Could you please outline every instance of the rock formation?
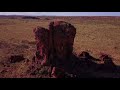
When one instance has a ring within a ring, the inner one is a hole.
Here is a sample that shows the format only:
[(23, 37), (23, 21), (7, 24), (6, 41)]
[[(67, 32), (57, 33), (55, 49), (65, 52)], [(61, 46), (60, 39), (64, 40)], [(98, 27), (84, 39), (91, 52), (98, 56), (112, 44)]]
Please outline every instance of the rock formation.
[(51, 65), (54, 72), (56, 72), (62, 70), (57, 68), (60, 68), (64, 67), (72, 54), (73, 49), (73, 45), (76, 32), (76, 28), (72, 25), (66, 22), (62, 21), (57, 21), (55, 22), (51, 22), (49, 26), (49, 30), (46, 29), (41, 27), (38, 27), (34, 29), (35, 36), (37, 48), (36, 55), (38, 62), (39, 60), (41, 61), (42, 59), (41, 65), (47, 65), (45, 64), (49, 63), (49, 65)]
[(49, 46), (48, 48), (49, 42), (49, 31), (46, 29), (41, 27), (37, 27), (32, 31), (34, 31), (36, 43), (36, 50), (37, 48), (36, 53), (36, 60), (35, 61), (40, 64), (41, 62), (42, 65), (46, 64), (46, 63), (48, 59), (48, 52)]
[(103, 61), (104, 61), (103, 68), (104, 66), (104, 70), (109, 71), (115, 71), (116, 70), (116, 66), (113, 62), (112, 60), (114, 59), (110, 58), (112, 57), (106, 54), (102, 54), (100, 57), (100, 60)]

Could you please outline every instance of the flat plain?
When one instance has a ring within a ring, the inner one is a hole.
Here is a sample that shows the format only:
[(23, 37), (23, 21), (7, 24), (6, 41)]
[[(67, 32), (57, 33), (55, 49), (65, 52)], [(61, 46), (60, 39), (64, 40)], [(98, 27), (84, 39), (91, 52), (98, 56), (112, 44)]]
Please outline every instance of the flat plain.
[[(35, 27), (40, 26), (48, 28), (50, 22), (53, 21), (60, 20), (68, 22), (75, 26), (75, 27), (77, 31), (74, 42), (74, 52), (77, 54), (81, 53), (82, 51), (86, 51), (96, 58), (100, 58), (98, 57), (103, 53), (110, 55), (113, 59), (113, 61), (116, 65), (120, 65), (120, 17), (49, 17), (45, 16), (37, 17), (36, 19), (30, 18), (23, 18), (23, 16), (0, 16), (0, 62), (5, 62), (11, 55), (18, 54), (23, 54), (25, 58), (31, 60), (34, 55), (36, 47), (35, 44), (35, 42), (33, 30)], [(3, 72), (3, 68), (4, 68), (3, 64), (0, 64), (0, 72), (2, 72), (1, 77), (14, 77), (19, 74), (24, 73), (24, 72), (27, 68), (26, 64), (24, 63), (18, 63), (14, 64), (10, 64), (12, 65), (9, 67), (14, 67), (15, 69), (12, 73), (8, 72), (7, 71)]]

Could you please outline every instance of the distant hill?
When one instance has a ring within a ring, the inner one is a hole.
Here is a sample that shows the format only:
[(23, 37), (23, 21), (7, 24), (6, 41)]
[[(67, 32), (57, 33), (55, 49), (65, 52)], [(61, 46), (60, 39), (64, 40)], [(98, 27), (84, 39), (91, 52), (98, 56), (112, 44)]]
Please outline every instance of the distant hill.
[(0, 15), (0, 18), (7, 19), (36, 19), (45, 20), (58, 19), (63, 19), (64, 20), (65, 19), (70, 20), (74, 18), (74, 20), (80, 20), (84, 21), (89, 20), (113, 20), (114, 18), (114, 20), (118, 19), (116, 20), (120, 19), (120, 16), (33, 16), (19, 15)]
[(40, 19), (38, 17), (34, 16), (29, 16), (17, 15), (0, 15), (0, 18), (2, 18), (6, 19), (4, 18), (9, 19), (22, 19), (20, 18), (25, 19)]
[(40, 19), (38, 17), (30, 16), (26, 16), (22, 17), (22, 19)]

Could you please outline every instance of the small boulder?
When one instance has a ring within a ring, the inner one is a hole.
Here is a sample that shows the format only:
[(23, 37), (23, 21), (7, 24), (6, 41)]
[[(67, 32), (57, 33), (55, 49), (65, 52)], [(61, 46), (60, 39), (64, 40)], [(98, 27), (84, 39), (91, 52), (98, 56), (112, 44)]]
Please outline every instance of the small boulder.
[(10, 63), (14, 63), (22, 61), (25, 59), (23, 55), (12, 55), (10, 58)]

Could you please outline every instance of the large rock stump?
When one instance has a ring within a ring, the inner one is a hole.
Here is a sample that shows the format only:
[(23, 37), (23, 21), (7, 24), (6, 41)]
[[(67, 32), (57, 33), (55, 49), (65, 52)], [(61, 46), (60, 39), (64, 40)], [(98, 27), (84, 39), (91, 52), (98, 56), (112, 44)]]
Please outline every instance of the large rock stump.
[[(56, 71), (63, 72), (64, 68), (67, 64), (67, 63), (72, 55), (73, 47), (74, 40), (76, 32), (76, 28), (72, 25), (66, 22), (62, 21), (57, 21), (55, 22), (51, 22), (49, 25), (49, 30), (42, 27), (38, 27), (33, 30), (35, 34), (36, 45), (37, 47), (36, 55), (37, 61), (41, 61), (41, 65), (47, 65), (49, 62), (49, 64), (52, 68), (51, 72), (53, 76), (54, 77), (55, 77), (60, 76), (57, 74), (57, 76), (53, 74), (56, 73), (58, 72)], [(61, 76), (63, 76), (63, 75), (59, 75)]]
[(67, 61), (70, 57), (72, 55), (73, 47), (74, 40), (76, 32), (76, 28), (72, 25), (66, 22), (62, 21), (58, 21), (54, 22), (51, 22), (49, 26), (50, 34), (50, 40), (51, 38), (50, 42), (50, 46), (52, 53), (51, 53), (56, 61), (55, 65), (56, 63), (56, 65), (59, 64), (59, 61), (63, 61), (64, 62), (64, 63), (60, 62), (63, 64), (65, 64), (65, 63), (64, 61)]

